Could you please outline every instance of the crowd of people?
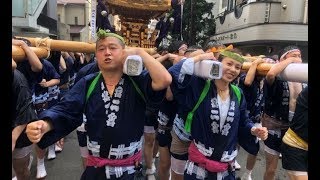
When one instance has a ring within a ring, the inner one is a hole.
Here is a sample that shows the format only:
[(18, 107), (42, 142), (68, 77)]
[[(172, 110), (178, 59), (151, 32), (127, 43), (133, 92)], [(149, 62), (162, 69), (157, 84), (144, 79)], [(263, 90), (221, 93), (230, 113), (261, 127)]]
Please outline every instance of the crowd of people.
[[(13, 90), (14, 94), (12, 112), (12, 165), (17, 179), (30, 179), (30, 167), (32, 160), (32, 148), (36, 148), (37, 170), (36, 178), (46, 178), (47, 174), (44, 161), (46, 153), (48, 159), (54, 159), (57, 152), (63, 151), (63, 139), (76, 129), (84, 170), (81, 176), (81, 180), (112, 179), (133, 180), (145, 165), (145, 177), (149, 180), (155, 179), (156, 168), (160, 180), (203, 179), (216, 180), (229, 179), (236, 179), (237, 157), (240, 147), (248, 153), (245, 172), (241, 176), (241, 180), (262, 179), (262, 177), (251, 177), (260, 147), (260, 142), (264, 143), (266, 167), (263, 179), (270, 180), (275, 178), (279, 156), (282, 155), (282, 166), (288, 173), (289, 179), (308, 179), (308, 88), (306, 84), (279, 79), (277, 75), (281, 73), (289, 64), (302, 62), (300, 49), (295, 46), (287, 46), (278, 55), (279, 59), (269, 56), (257, 56), (253, 61), (245, 56), (239, 49), (224, 45), (216, 41), (209, 40), (202, 46), (189, 46), (185, 41), (174, 41), (167, 47), (159, 47), (156, 54), (152, 55), (139, 48), (126, 48), (124, 38), (115, 33), (99, 30), (97, 34), (96, 49), (95, 54), (88, 54), (69, 52), (52, 52), (49, 59), (39, 59), (30, 48), (31, 44), (27, 39), (13, 37), (12, 44), (20, 47), (26, 52), (26, 59), (18, 62), (12, 59)], [(210, 79), (195, 75), (196, 64), (204, 60), (219, 61), (222, 65), (222, 75), (220, 79)], [(128, 76), (123, 65), (129, 55), (139, 55), (142, 59), (144, 69), (139, 76)], [(256, 73), (260, 63), (274, 63), (265, 77)], [(250, 68), (247, 72), (241, 73), (242, 64), (251, 60)], [(159, 151), (159, 164), (157, 167), (154, 162)]]

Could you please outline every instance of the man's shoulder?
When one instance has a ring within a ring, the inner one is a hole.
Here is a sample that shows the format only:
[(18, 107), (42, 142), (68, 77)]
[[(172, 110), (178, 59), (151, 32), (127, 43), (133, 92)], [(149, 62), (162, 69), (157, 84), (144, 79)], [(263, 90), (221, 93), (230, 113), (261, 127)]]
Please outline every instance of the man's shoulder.
[(76, 80), (75, 80), (76, 82), (82, 78), (90, 74), (94, 73), (99, 72), (99, 70), (98, 66), (96, 62), (95, 62), (88, 64), (81, 68), (77, 74)]

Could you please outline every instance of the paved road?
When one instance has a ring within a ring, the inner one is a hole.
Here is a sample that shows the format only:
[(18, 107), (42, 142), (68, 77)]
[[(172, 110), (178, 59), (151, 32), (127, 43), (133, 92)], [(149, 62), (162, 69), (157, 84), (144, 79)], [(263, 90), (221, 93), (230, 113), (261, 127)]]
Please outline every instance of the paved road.
[[(64, 150), (58, 154), (56, 159), (50, 161), (46, 160), (45, 163), (48, 175), (47, 174), (46, 180), (79, 180), (81, 176), (83, 170), (82, 168), (80, 154), (78, 146), (77, 137), (75, 131), (66, 137)], [(264, 155), (262, 151), (260, 151), (258, 156), (256, 165), (253, 171), (252, 176), (253, 180), (263, 180), (263, 175), (265, 168), (265, 164)], [(237, 176), (241, 176), (245, 168), (246, 159), (247, 153), (241, 149), (237, 158), (239, 163), (242, 167), (240, 171), (237, 171)], [(281, 167), (281, 161), (279, 161), (277, 174), (276, 175), (276, 180), (287, 180), (287, 177), (284, 171)], [(31, 168), (32, 178), (30, 179), (35, 179), (36, 173), (36, 160), (34, 160)]]

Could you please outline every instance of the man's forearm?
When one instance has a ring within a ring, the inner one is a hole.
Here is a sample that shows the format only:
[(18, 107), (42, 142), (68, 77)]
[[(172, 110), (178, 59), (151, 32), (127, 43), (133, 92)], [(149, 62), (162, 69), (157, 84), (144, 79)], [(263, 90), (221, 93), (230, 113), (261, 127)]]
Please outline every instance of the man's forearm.
[(168, 87), (172, 80), (171, 76), (162, 64), (156, 60), (151, 56), (149, 54), (142, 50), (138, 50), (138, 55), (142, 57), (144, 64), (146, 68), (149, 72), (152, 79), (152, 86), (154, 90), (161, 90), (167, 87)]

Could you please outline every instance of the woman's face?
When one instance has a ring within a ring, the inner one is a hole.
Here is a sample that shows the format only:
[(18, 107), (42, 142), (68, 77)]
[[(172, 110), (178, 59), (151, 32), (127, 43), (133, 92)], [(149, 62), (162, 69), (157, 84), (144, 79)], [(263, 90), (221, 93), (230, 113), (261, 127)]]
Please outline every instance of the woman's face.
[(231, 82), (236, 78), (237, 78), (240, 73), (240, 72), (242, 65), (241, 63), (233, 59), (228, 57), (224, 57), (222, 61), (221, 62), (223, 66), (223, 70), (222, 79), (223, 80), (230, 83)]

